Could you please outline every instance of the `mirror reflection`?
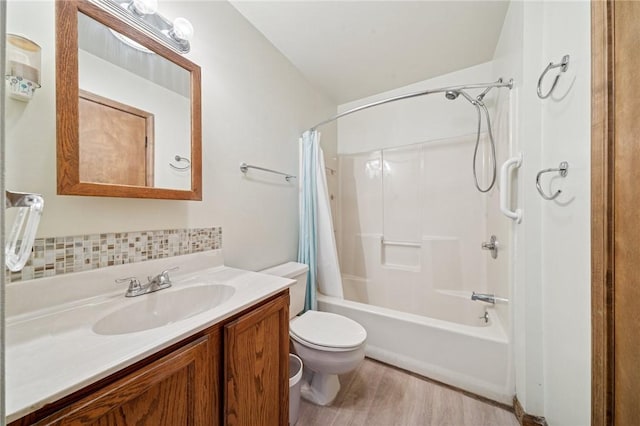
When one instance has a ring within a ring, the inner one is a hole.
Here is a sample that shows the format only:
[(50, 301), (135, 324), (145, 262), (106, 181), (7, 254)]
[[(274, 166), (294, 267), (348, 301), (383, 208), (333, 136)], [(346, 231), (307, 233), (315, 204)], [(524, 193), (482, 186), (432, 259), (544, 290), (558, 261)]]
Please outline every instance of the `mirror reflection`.
[(129, 38), (82, 13), (78, 13), (79, 154), (79, 175), (81, 182), (141, 186), (187, 190), (191, 190), (191, 171), (189, 160), (191, 156), (191, 75), (189, 71), (142, 46)]

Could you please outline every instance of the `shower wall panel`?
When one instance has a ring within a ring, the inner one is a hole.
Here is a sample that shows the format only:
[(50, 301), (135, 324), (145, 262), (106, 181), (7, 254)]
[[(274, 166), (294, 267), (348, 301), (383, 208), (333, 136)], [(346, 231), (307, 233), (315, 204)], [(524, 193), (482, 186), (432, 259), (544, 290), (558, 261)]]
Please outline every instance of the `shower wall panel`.
[(471, 291), (486, 292), (486, 260), (488, 253), (480, 250), (480, 244), (485, 239), (486, 209), (485, 197), (474, 188), (471, 164), (475, 136), (465, 136), (361, 154), (339, 156), (341, 235), (340, 262), (345, 279), (345, 294), (348, 299), (427, 316), (447, 305), (446, 299), (454, 295), (468, 298)]

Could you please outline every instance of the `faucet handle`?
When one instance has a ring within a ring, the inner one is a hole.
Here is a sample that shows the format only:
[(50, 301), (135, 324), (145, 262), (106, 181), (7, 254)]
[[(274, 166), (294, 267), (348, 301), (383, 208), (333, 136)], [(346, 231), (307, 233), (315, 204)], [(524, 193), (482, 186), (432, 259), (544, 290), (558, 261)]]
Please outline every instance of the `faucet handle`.
[(129, 282), (129, 290), (139, 290), (141, 287), (140, 281), (135, 277), (127, 277), (125, 278), (116, 279), (115, 281), (116, 283), (120, 283)]
[(169, 277), (168, 273), (172, 271), (178, 270), (180, 268), (177, 266), (162, 271), (161, 273), (153, 277), (151, 276), (148, 277), (149, 282), (151, 282), (155, 284), (168, 284), (167, 286), (171, 285), (170, 277)]
[(164, 275), (167, 276), (169, 271), (170, 272), (175, 271), (180, 269), (180, 267), (179, 266), (175, 266), (167, 269), (163, 271), (160, 275)]

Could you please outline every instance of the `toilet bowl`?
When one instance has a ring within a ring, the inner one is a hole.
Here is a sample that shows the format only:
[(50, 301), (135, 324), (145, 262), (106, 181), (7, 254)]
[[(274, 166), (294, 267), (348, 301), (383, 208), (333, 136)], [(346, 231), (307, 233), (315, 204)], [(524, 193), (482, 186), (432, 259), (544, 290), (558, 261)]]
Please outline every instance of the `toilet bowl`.
[(297, 355), (303, 360), (303, 382), (301, 391), (302, 397), (318, 405), (328, 405), (334, 400), (340, 388), (338, 375), (353, 371), (364, 358), (364, 348), (367, 334), (365, 329), (355, 321), (340, 315), (326, 312), (308, 311), (299, 316), (295, 316), (303, 310), (306, 291), (307, 265), (294, 262), (289, 262), (260, 272), (295, 279), (296, 283), (290, 289), (290, 337)]

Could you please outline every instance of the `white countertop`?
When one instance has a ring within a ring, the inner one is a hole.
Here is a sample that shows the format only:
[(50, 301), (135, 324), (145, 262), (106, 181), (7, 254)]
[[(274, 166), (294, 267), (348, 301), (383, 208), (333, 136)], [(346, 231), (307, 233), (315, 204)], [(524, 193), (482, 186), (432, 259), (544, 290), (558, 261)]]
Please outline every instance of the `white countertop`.
[[(185, 319), (153, 329), (117, 335), (98, 335), (92, 329), (93, 324), (110, 313), (153, 294), (130, 298), (123, 297), (126, 284), (116, 287), (112, 282), (104, 283), (104, 273), (87, 272), (67, 275), (75, 284), (68, 287), (62, 303), (47, 305), (47, 294), (37, 298), (28, 292), (35, 290), (25, 283), (12, 284), (7, 293), (7, 305), (11, 306), (12, 301), (32, 297), (32, 306), (40, 309), (30, 310), (24, 306), (6, 320), (6, 401), (7, 423), (17, 419), (138, 361), (199, 331), (207, 328), (292, 285), (293, 280), (221, 266), (217, 266), (196, 270), (182, 267), (181, 262), (189, 255), (162, 261), (166, 265), (180, 265), (182, 270), (171, 274), (174, 286), (154, 294), (171, 292), (204, 283), (224, 284), (234, 288), (235, 292), (228, 300), (213, 308)], [(74, 286), (87, 296), (87, 287), (111, 290), (75, 300), (68, 294)], [(45, 287), (40, 279), (36, 288), (40, 292), (50, 292), (51, 300), (58, 301), (62, 285)], [(148, 271), (161, 271), (151, 261), (138, 264), (137, 268), (143, 268)], [(123, 266), (108, 275), (127, 276), (123, 272), (130, 273), (132, 266)], [(57, 283), (63, 283), (64, 275), (55, 279)], [(102, 282), (94, 282), (94, 276)]]

